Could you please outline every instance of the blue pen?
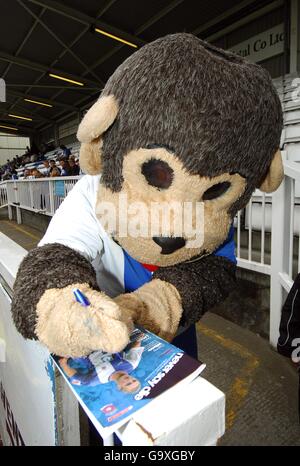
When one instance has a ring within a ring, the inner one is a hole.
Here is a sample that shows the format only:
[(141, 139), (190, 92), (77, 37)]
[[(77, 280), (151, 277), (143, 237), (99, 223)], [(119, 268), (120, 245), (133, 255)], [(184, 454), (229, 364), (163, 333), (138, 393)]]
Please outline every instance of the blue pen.
[(90, 303), (87, 297), (77, 288), (73, 288), (73, 290), (72, 290), (74, 294), (76, 301), (80, 303), (81, 305), (86, 307), (90, 305)]

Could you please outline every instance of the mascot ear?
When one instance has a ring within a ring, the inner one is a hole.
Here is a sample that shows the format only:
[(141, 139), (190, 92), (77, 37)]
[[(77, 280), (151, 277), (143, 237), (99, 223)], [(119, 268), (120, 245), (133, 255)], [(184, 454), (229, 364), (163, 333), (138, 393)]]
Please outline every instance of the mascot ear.
[(79, 126), (77, 133), (77, 139), (81, 142), (80, 155), (80, 166), (85, 173), (93, 175), (100, 173), (101, 169), (101, 159), (102, 135), (113, 123), (118, 113), (118, 105), (116, 100), (113, 95), (101, 97), (88, 111), (85, 115)]
[(266, 193), (270, 193), (276, 190), (280, 185), (284, 177), (284, 172), (281, 153), (279, 149), (275, 154), (272, 161), (266, 176), (263, 181), (259, 188), (262, 191)]

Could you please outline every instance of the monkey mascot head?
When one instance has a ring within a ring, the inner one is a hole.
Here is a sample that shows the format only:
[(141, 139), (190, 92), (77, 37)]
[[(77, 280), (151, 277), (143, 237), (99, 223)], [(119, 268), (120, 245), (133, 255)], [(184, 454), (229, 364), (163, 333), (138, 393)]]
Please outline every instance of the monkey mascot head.
[[(27, 338), (37, 338), (54, 353), (63, 356), (81, 356), (100, 349), (107, 352), (119, 352), (128, 344), (133, 325), (139, 325), (172, 342), (179, 328), (187, 328), (199, 320), (203, 314), (225, 299), (234, 288), (236, 266), (232, 222), (237, 211), (245, 206), (256, 187), (269, 193), (278, 187), (284, 175), (279, 147), (282, 123), (281, 105), (268, 73), (262, 68), (231, 53), (220, 50), (187, 33), (167, 36), (145, 46), (136, 52), (117, 69), (108, 81), (99, 99), (85, 115), (78, 129), (78, 138), (81, 142), (80, 164), (84, 172), (91, 175), (102, 174), (98, 178), (83, 177), (57, 212), (40, 244), (27, 255), (20, 266), (15, 282), (12, 312), (18, 330)], [(91, 304), (83, 310), (73, 298), (71, 289), (80, 288)], [(102, 267), (112, 285), (107, 292), (95, 275)], [(106, 255), (96, 270), (91, 262), (104, 251)], [(78, 201), (79, 222), (73, 212), (68, 218), (68, 206), (74, 207)], [(90, 209), (81, 224), (80, 217), (84, 208)], [(95, 217), (95, 212), (102, 226), (101, 230)], [(94, 212), (94, 191), (97, 198)], [(89, 242), (94, 244), (90, 253)]]
[[(166, 267), (208, 255), (217, 249), (227, 237), (234, 215), (247, 204), (251, 195), (257, 187), (266, 192), (274, 191), (280, 184), (283, 174), (279, 145), (282, 125), (281, 105), (268, 73), (263, 68), (236, 55), (219, 49), (189, 34), (182, 33), (166, 36), (143, 47), (132, 55), (116, 70), (107, 83), (99, 99), (86, 114), (78, 129), (78, 139), (82, 142), (80, 164), (87, 174), (102, 174), (98, 196), (97, 215), (118, 243), (134, 258), (143, 263)], [(139, 225), (131, 235), (127, 223), (135, 221), (138, 212)], [(201, 241), (195, 241), (195, 236), (202, 230)], [(163, 223), (166, 210), (170, 221)], [(186, 228), (188, 213), (191, 228)], [(127, 212), (120, 200), (126, 200)], [(154, 207), (161, 210), (154, 215)]]

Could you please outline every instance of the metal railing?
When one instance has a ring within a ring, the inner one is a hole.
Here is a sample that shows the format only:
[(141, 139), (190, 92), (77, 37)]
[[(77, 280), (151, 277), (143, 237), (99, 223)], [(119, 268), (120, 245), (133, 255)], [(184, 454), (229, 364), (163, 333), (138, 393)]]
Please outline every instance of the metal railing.
[(274, 347), (277, 342), (279, 334), (279, 326), (282, 306), (285, 298), (291, 287), (296, 274), (300, 272), (300, 251), (299, 230), (295, 237), (295, 224), (297, 204), (295, 193), (295, 184), (300, 182), (300, 164), (295, 162), (285, 161), (284, 166), (285, 177), (281, 186), (273, 195), (272, 235), (271, 252), (271, 290), (270, 313), (270, 342)]
[[(239, 211), (235, 220), (236, 232), (236, 253), (238, 266), (242, 268), (269, 275), (271, 274), (271, 262), (270, 251), (268, 247), (270, 242), (270, 233), (271, 227), (267, 228), (266, 219), (268, 216), (269, 223), (272, 210), (272, 196), (266, 194), (256, 190), (249, 202), (245, 210)], [(253, 206), (259, 205), (260, 211), (256, 217), (256, 224), (258, 220), (259, 225), (254, 225), (253, 218)]]
[[(29, 210), (38, 213), (44, 214), (52, 217), (68, 193), (74, 186), (80, 177), (81, 176), (75, 176), (73, 177), (64, 177), (21, 180), (12, 180), (6, 181), (0, 184), (0, 207), (8, 206), (9, 216), (10, 220), (12, 217), (12, 207), (16, 207), (17, 213), (17, 222), (22, 224), (21, 215), (21, 209)], [(1, 196), (2, 191), (7, 193)]]
[[(298, 163), (284, 160), (284, 168), (285, 178), (281, 186), (275, 193), (266, 195), (258, 190), (254, 193), (247, 207), (243, 211), (239, 212), (235, 220), (236, 234), (236, 252), (239, 267), (270, 276), (271, 280), (270, 298), (270, 343), (276, 347), (279, 331), (279, 325), (283, 301), (292, 284), (296, 274), (300, 271), (300, 246), (299, 235), (300, 215), (295, 188), (295, 183), (300, 183), (300, 164)], [(0, 207), (8, 206), (9, 212), (9, 218), (12, 218), (12, 206), (16, 207), (18, 223), (21, 223), (21, 208), (47, 215), (52, 216), (80, 177), (77, 177), (63, 177), (43, 179), (7, 181), (0, 184)], [(297, 215), (297, 223), (294, 222)]]
[[(300, 163), (284, 160), (284, 181), (275, 193), (266, 195), (258, 190), (254, 193), (245, 211), (243, 220), (243, 212), (239, 212), (235, 221), (236, 227), (236, 237), (238, 266), (253, 271), (262, 273), (270, 276), (270, 344), (276, 347), (279, 334), (279, 328), (282, 306), (296, 276), (300, 271), (300, 241), (299, 237), (300, 229), (299, 195), (300, 177)], [(256, 208), (255, 219), (253, 214), (254, 206)]]
[(1, 184), (0, 182), (0, 208), (5, 207), (8, 205), (7, 192), (7, 187), (6, 182), (2, 182)]

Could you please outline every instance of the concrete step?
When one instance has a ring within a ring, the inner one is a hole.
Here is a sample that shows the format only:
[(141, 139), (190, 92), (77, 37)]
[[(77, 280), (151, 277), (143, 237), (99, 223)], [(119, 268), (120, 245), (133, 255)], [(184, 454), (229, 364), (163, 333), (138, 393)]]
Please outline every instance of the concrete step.
[(298, 373), (289, 360), (281, 356), (271, 349), (267, 341), (251, 332), (220, 317), (211, 313), (207, 313), (197, 326), (197, 333), (199, 349), (199, 358), (208, 364), (202, 376), (226, 393), (226, 433), (218, 444), (229, 446), (277, 446), (281, 445), (300, 446), (300, 429), (298, 417)]

